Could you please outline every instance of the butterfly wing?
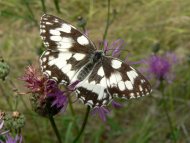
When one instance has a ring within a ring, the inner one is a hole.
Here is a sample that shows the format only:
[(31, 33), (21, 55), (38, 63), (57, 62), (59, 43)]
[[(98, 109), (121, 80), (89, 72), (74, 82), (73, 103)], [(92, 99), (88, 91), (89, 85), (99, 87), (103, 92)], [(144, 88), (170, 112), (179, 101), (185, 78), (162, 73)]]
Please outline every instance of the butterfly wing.
[(69, 52), (80, 53), (84, 53), (84, 54), (93, 52), (97, 49), (95, 49), (95, 45), (82, 33), (79, 31), (73, 26), (67, 22), (59, 18), (52, 15), (45, 14), (41, 17), (40, 26), (40, 35), (43, 41), (45, 46), (49, 49), (57, 51)]
[(112, 99), (112, 95), (110, 95), (108, 89), (107, 90), (107, 85), (105, 75), (103, 70), (102, 63), (100, 60), (94, 67), (90, 74), (84, 80), (78, 84), (77, 83), (76, 90), (76, 94), (77, 96), (83, 103), (92, 107), (101, 106), (107, 105)]
[(135, 69), (118, 59), (111, 57), (103, 57), (102, 59), (102, 63), (106, 79), (108, 90), (111, 95), (115, 97), (126, 98), (126, 99), (135, 98), (142, 96), (147, 95), (151, 92), (151, 86), (147, 79), (139, 72)]
[(41, 17), (40, 28), (40, 34), (44, 44), (45, 45), (47, 49), (42, 55), (40, 58), (41, 65), (42, 69), (42, 72), (47, 75), (50, 79), (53, 79), (66, 85), (70, 84), (70, 83), (74, 77), (78, 74), (80, 70), (88, 61), (90, 57), (94, 52), (96, 50), (94, 44), (83, 34), (79, 31), (73, 26), (67, 22), (64, 21), (57, 17), (51, 15), (45, 14)]
[(76, 88), (77, 88), (76, 93), (78, 97), (83, 103), (92, 107), (96, 107), (103, 106), (107, 105), (113, 98), (113, 97), (126, 98), (124, 99), (136, 98), (141, 96), (148, 95), (151, 91), (151, 86), (145, 77), (139, 72), (130, 66), (118, 59), (111, 57), (105, 57), (103, 56), (101, 61), (95, 65), (92, 71), (88, 77), (82, 82), (78, 84)]

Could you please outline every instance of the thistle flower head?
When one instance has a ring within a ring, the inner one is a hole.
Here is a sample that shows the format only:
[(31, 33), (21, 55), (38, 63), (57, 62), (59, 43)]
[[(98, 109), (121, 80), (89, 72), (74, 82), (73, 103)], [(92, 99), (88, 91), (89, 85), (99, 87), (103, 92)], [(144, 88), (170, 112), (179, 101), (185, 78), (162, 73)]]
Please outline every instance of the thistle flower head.
[(91, 111), (92, 115), (98, 115), (99, 116), (101, 120), (105, 122), (107, 120), (107, 116), (110, 112), (108, 109), (102, 106), (103, 107), (97, 107), (95, 108)]
[(41, 76), (33, 66), (28, 66), (25, 71), (24, 75), (21, 79), (21, 80), (25, 81), (26, 85), (26, 86), (31, 92), (36, 93), (43, 93), (45, 88), (45, 84), (47, 81), (48, 80), (45, 76)]
[(146, 60), (147, 66), (148, 64), (147, 71), (149, 74), (150, 72), (150, 75), (155, 77), (156, 79), (160, 81), (163, 80), (168, 80), (166, 81), (170, 82), (172, 81), (174, 76), (173, 77), (173, 72), (172, 70), (174, 65), (176, 64), (177, 60), (176, 55), (172, 53), (167, 53), (163, 55), (152, 55)]
[(7, 134), (5, 138), (6, 141), (4, 142), (0, 141), (0, 143), (22, 143), (22, 136), (21, 135), (17, 135), (14, 137), (13, 137), (9, 134)]
[(36, 112), (43, 116), (47, 116), (49, 114), (54, 115), (58, 113), (63, 108), (65, 109), (67, 106), (68, 100), (66, 94), (66, 92), (61, 91), (58, 86), (59, 85), (55, 82), (56, 81), (50, 80), (45, 76), (40, 75), (34, 67), (30, 66), (26, 69), (24, 76), (20, 79), (26, 82), (26, 86), (32, 94), (31, 101), (33, 107)]
[(119, 39), (115, 41), (111, 44), (109, 46), (107, 41), (104, 41), (103, 44), (103, 50), (106, 55), (112, 55), (114, 57), (119, 57), (121, 54), (122, 49), (123, 51), (125, 44), (124, 46), (124, 41), (120, 39)]

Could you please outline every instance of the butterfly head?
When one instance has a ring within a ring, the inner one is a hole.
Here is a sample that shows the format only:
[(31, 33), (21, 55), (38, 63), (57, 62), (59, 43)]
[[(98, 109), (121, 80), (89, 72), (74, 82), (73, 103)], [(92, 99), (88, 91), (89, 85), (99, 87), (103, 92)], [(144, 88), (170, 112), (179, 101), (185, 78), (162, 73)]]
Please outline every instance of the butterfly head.
[(103, 55), (104, 57), (104, 52), (101, 50), (97, 50), (99, 51), (96, 51), (93, 57), (93, 62), (96, 62), (100, 60)]

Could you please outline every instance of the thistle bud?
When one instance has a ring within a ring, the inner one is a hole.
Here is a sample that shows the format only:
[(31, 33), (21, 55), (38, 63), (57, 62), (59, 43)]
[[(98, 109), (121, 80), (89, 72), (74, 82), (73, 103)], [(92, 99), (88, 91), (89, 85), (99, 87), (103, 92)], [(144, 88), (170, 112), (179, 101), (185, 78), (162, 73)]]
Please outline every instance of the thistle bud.
[(158, 51), (159, 51), (161, 47), (159, 42), (158, 42), (154, 43), (154, 45), (152, 47), (152, 52), (154, 53), (158, 53)]
[(85, 27), (87, 23), (87, 21), (81, 16), (79, 16), (78, 19), (78, 24), (77, 22), (78, 27), (83, 28), (81, 29), (85, 29)]
[(10, 70), (9, 65), (5, 62), (4, 62), (3, 58), (1, 61), (0, 59), (0, 79), (5, 80), (6, 76), (9, 74)]
[(3, 120), (4, 118), (4, 127), (8, 130), (13, 130), (20, 131), (20, 129), (24, 127), (25, 123), (25, 116), (19, 112), (17, 111), (15, 111), (11, 113), (7, 113), (5, 114)]

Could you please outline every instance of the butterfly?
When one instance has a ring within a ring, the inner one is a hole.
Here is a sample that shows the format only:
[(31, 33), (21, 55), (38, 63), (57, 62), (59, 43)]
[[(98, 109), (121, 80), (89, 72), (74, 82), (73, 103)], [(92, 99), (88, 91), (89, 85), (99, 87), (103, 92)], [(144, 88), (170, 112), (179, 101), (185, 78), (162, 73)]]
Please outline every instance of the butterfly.
[(147, 79), (139, 72), (135, 69), (119, 59), (110, 56), (106, 56), (103, 50), (98, 50), (93, 42), (84, 34), (78, 30), (73, 26), (67, 22), (57, 17), (52, 15), (45, 14), (41, 17), (40, 26), (40, 35), (47, 50), (41, 55), (40, 60), (42, 72), (49, 77), (49, 79), (55, 80), (58, 83), (68, 86), (76, 81), (80, 81), (75, 87), (75, 93), (78, 99), (80, 99), (84, 104), (94, 108), (108, 105), (115, 97), (127, 99), (135, 98), (147, 95), (151, 92), (151, 86)]

